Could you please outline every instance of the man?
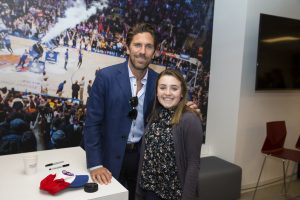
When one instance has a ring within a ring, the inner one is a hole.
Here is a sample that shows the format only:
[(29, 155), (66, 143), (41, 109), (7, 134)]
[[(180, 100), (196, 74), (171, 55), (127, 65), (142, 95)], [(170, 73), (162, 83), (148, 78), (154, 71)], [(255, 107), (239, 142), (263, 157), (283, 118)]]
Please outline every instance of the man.
[(40, 41), (37, 42), (37, 43), (32, 46), (32, 50), (37, 54), (34, 58), (33, 61), (38, 61), (40, 57), (41, 58), (43, 54), (43, 48)]
[(44, 71), (42, 76), (41, 85), (41, 94), (43, 95), (47, 95), (48, 93), (48, 77), (46, 73), (46, 71)]
[(127, 54), (130, 56), (126, 62), (102, 69), (97, 74), (92, 89), (87, 109), (87, 116), (85, 124), (84, 137), (87, 160), (87, 166), (90, 170), (90, 173), (93, 180), (102, 184), (108, 184), (113, 176), (121, 182), (129, 191), (129, 200), (134, 199), (137, 172), (138, 168), (138, 155), (139, 143), (144, 131), (144, 125), (152, 106), (154, 95), (154, 87), (157, 73), (148, 67), (154, 55), (157, 43), (154, 30), (149, 24), (138, 24), (129, 31), (127, 41)]
[(88, 81), (87, 92), (87, 97), (86, 104), (88, 104), (89, 98), (91, 94), (92, 84), (92, 80), (90, 80)]
[(26, 61), (29, 54), (28, 53), (27, 49), (25, 49), (24, 52), (20, 58), (18, 65), (16, 67), (20, 66), (20, 64), (23, 69), (24, 67), (24, 65)]
[(88, 97), (91, 95), (92, 81), (93, 80), (89, 80), (88, 83), (87, 89)]
[(8, 35), (8, 33), (6, 33), (3, 38), (3, 39), (5, 46), (10, 53), (11, 54), (13, 54), (13, 51), (11, 45), (11, 41)]
[(64, 85), (66, 84), (66, 80), (65, 80), (59, 84), (56, 94), (58, 94), (59, 97), (61, 97), (63, 92)]
[(78, 59), (78, 65), (77, 63), (78, 70), (80, 68), (82, 64), (82, 60), (83, 56), (81, 49), (79, 50)]
[(80, 88), (79, 94), (80, 94), (79, 98), (80, 96), (80, 101), (83, 101), (83, 94), (85, 83), (85, 77), (83, 76), (79, 84)]
[(129, 200), (134, 199), (138, 166), (139, 148), (140, 141), (144, 131), (144, 125), (151, 110), (155, 92), (155, 82), (158, 74), (148, 67), (154, 55), (157, 46), (157, 42), (153, 27), (148, 24), (143, 23), (135, 26), (129, 30), (127, 37), (127, 53), (129, 57), (126, 62), (108, 67), (100, 70), (97, 74), (93, 85), (87, 108), (87, 113), (84, 134), (84, 139), (87, 161), (87, 167), (89, 168), (91, 177), (94, 181), (103, 184), (109, 184), (112, 176), (119, 180), (129, 191)]
[(65, 57), (64, 69), (67, 70), (67, 67), (69, 56), (68, 48), (67, 50), (66, 48)]
[(80, 87), (77, 80), (76, 79), (75, 83), (72, 84), (72, 103), (73, 101), (73, 100), (77, 100), (78, 98), (78, 93), (80, 89)]

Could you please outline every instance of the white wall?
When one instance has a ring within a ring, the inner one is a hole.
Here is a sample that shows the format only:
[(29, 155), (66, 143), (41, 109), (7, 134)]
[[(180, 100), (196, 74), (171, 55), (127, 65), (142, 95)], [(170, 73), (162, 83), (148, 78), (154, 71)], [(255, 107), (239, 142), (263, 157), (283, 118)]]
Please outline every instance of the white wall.
[[(255, 84), (255, 72), (258, 32), (259, 14), (263, 13), (293, 18), (300, 19), (300, 0), (251, 0), (247, 1), (235, 0), (215, 0), (213, 40), (212, 50), (211, 75), (209, 93), (207, 136), (207, 145), (212, 150), (212, 154), (216, 155), (224, 159), (235, 163), (242, 167), (243, 171), (242, 182), (243, 186), (254, 184), (258, 177), (259, 171), (263, 160), (263, 156), (260, 152), (266, 133), (266, 129), (265, 125), (267, 121), (280, 120), (286, 120), (288, 134), (285, 145), (287, 147), (293, 148), (300, 133), (300, 91), (292, 92), (255, 92), (254, 88)], [(262, 176), (262, 181), (274, 180), (282, 175), (281, 164), (279, 160), (274, 159), (267, 162), (264, 172)]]
[(246, 8), (247, 2), (238, 0), (215, 0), (212, 46), (210, 80), (208, 109), (207, 132), (207, 138), (206, 145), (209, 146), (211, 153), (229, 161), (234, 162), (238, 117), (240, 94), (240, 88), (242, 68), (245, 29), (246, 13)]

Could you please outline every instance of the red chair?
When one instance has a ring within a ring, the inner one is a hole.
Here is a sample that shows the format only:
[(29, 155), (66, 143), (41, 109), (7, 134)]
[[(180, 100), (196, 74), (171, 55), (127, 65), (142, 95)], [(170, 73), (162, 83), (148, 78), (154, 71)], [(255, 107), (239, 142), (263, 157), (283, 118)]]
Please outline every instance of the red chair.
[(286, 161), (293, 161), (299, 164), (300, 160), (300, 151), (295, 150), (286, 148), (284, 148), (284, 144), (287, 132), (286, 129), (285, 121), (275, 121), (273, 122), (267, 122), (266, 127), (267, 125), (267, 135), (266, 137), (263, 145), (261, 151), (264, 155), (264, 159), (258, 179), (252, 199), (254, 199), (259, 183), (263, 169), (266, 159), (270, 156), (274, 157), (279, 158), (282, 160), (283, 173), (284, 191), (286, 197), (287, 194), (286, 181), (286, 169), (285, 165)]
[[(300, 149), (300, 134), (299, 137), (295, 147), (299, 149)], [(298, 167), (297, 174), (298, 180), (300, 177), (300, 163), (298, 163)]]
[(295, 147), (299, 149), (300, 149), (300, 134), (299, 137)]

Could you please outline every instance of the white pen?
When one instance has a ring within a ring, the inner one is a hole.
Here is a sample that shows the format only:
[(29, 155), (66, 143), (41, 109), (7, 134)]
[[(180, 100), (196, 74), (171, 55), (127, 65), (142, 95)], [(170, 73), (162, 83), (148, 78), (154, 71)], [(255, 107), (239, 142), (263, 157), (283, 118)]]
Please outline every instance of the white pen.
[(58, 164), (65, 162), (63, 161), (57, 161), (59, 162), (55, 162), (47, 164), (44, 166), (46, 167)]
[(69, 166), (71, 164), (64, 164), (64, 165), (56, 167), (50, 168), (48, 169), (50, 170), (57, 169)]

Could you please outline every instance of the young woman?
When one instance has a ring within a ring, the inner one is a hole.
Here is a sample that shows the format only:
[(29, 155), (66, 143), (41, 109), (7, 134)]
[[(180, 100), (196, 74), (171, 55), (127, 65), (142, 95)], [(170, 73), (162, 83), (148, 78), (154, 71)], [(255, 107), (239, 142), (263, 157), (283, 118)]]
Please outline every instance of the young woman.
[(197, 112), (186, 106), (187, 98), (187, 87), (183, 77), (179, 71), (167, 69), (160, 74), (156, 82), (156, 96), (153, 109), (143, 140), (141, 152), (141, 156), (138, 175), (138, 180), (136, 194), (136, 200), (144, 199), (147, 200), (155, 200), (170, 199), (175, 200), (179, 199), (186, 200), (192, 200), (197, 198), (196, 192), (198, 175), (200, 162), (200, 153), (202, 142), (203, 133), (200, 119)]
[(167, 69), (160, 74), (156, 82), (156, 96), (151, 116), (148, 125), (146, 129), (141, 148), (141, 156), (139, 165), (138, 180), (135, 200), (162, 200), (166, 199), (175, 200), (193, 200), (197, 198), (196, 190), (200, 161), (200, 154), (203, 135), (201, 122), (197, 112), (186, 106), (187, 98), (187, 87), (183, 77), (179, 71)]

